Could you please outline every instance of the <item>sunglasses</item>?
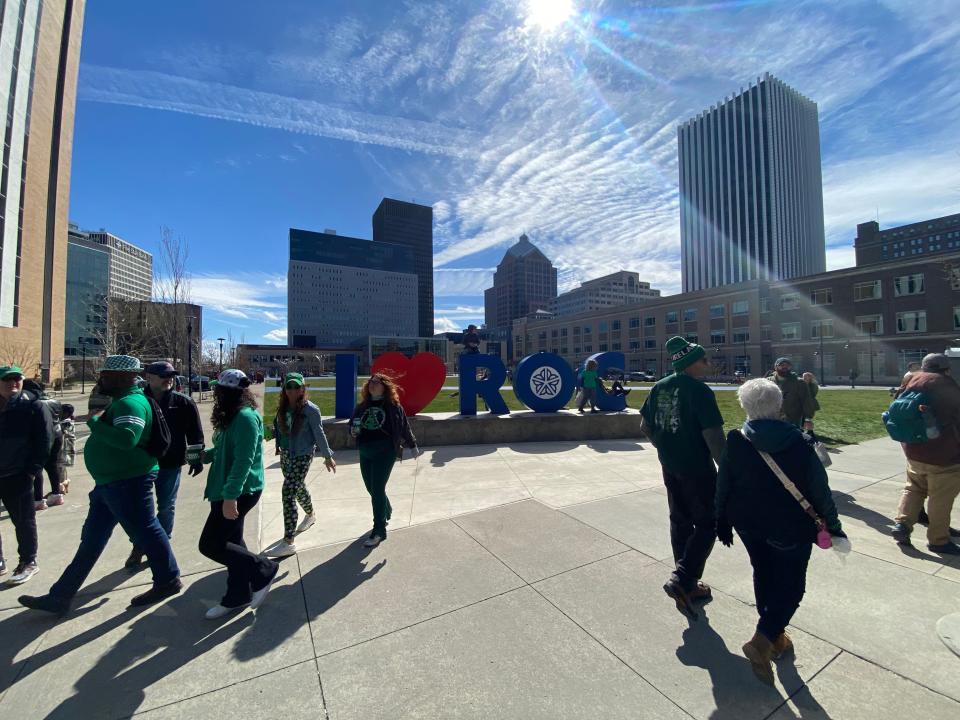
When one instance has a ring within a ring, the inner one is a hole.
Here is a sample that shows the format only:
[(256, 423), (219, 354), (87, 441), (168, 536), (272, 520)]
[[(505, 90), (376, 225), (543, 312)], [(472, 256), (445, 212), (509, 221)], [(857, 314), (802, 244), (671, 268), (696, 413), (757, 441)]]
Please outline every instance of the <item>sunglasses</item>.
[(302, 387), (304, 387), (303, 386), (296, 383), (289, 383), (285, 385), (285, 389), (289, 390), (298, 389)]

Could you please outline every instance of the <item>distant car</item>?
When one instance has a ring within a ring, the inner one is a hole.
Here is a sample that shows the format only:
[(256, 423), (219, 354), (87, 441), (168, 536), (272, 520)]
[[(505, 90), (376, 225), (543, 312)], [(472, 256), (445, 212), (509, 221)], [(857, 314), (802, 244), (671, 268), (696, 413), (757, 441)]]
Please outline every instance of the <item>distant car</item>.
[(650, 380), (650, 375), (645, 372), (636, 371), (628, 373), (626, 380), (627, 379), (631, 381), (645, 382)]
[(191, 389), (195, 391), (208, 391), (210, 388), (209, 384), (210, 380), (209, 376), (195, 375), (191, 379)]

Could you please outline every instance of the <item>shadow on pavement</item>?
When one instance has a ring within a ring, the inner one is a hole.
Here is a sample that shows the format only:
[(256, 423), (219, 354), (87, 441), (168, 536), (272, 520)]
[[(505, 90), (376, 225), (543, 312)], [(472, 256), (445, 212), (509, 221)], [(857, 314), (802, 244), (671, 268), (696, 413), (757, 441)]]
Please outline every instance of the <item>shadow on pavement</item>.
[(497, 453), (497, 446), (491, 445), (477, 445), (475, 446), (458, 446), (440, 447), (433, 450), (430, 463), (432, 467), (441, 467), (452, 461), (467, 458), (475, 458)]

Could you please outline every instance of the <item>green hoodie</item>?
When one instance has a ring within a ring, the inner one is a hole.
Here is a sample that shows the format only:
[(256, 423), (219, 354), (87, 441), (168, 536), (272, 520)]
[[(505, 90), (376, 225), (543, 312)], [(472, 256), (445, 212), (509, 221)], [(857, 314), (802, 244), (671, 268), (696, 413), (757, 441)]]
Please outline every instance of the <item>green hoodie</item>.
[(204, 498), (210, 501), (234, 500), (242, 495), (260, 491), (264, 488), (263, 445), (263, 424), (259, 413), (251, 407), (243, 407), (224, 430), (216, 433), (214, 437), (214, 446), (204, 453), (204, 463), (212, 463), (208, 473)]
[(124, 395), (115, 398), (105, 412), (98, 417), (91, 417), (88, 423), (91, 433), (84, 449), (85, 465), (98, 486), (130, 478), (139, 477), (158, 470), (158, 460), (145, 450), (146, 441), (150, 436), (153, 420), (149, 402), (140, 388), (134, 386), (128, 389)]

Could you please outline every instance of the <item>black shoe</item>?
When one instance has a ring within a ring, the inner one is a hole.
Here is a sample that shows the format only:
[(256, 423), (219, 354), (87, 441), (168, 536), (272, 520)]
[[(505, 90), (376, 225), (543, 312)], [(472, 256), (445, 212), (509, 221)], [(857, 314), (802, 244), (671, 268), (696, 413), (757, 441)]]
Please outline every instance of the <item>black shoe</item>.
[(944, 555), (960, 555), (960, 546), (952, 542), (948, 542), (943, 544), (935, 545), (928, 544), (928, 549), (933, 552)]
[(144, 554), (138, 547), (133, 547), (129, 556), (125, 562), (124, 567), (129, 571), (134, 572), (140, 568), (144, 563)]
[(130, 607), (136, 607), (145, 606), (157, 603), (179, 593), (184, 588), (180, 578), (176, 578), (170, 582), (160, 586), (155, 585), (145, 592), (132, 598), (130, 602)]
[(692, 599), (688, 595), (676, 574), (672, 574), (668, 582), (664, 584), (663, 589), (666, 594), (674, 600), (677, 608), (680, 612), (689, 618), (694, 620), (698, 620), (698, 613), (694, 607)]
[(595, 414), (599, 412), (597, 409), (591, 409), (591, 414)]
[(924, 526), (929, 526), (929, 518), (928, 514), (925, 510), (921, 509), (918, 518), (917, 523)]
[(41, 596), (34, 596), (24, 595), (17, 598), (20, 604), (30, 609), (43, 611), (61, 616), (67, 613), (70, 607), (70, 602), (48, 594)]
[(899, 545), (910, 546), (912, 541), (910, 539), (912, 531), (909, 527), (902, 523), (895, 523), (892, 533), (892, 536)]
[(952, 537), (960, 537), (960, 530), (951, 527), (950, 529), (949, 527), (949, 535)]

